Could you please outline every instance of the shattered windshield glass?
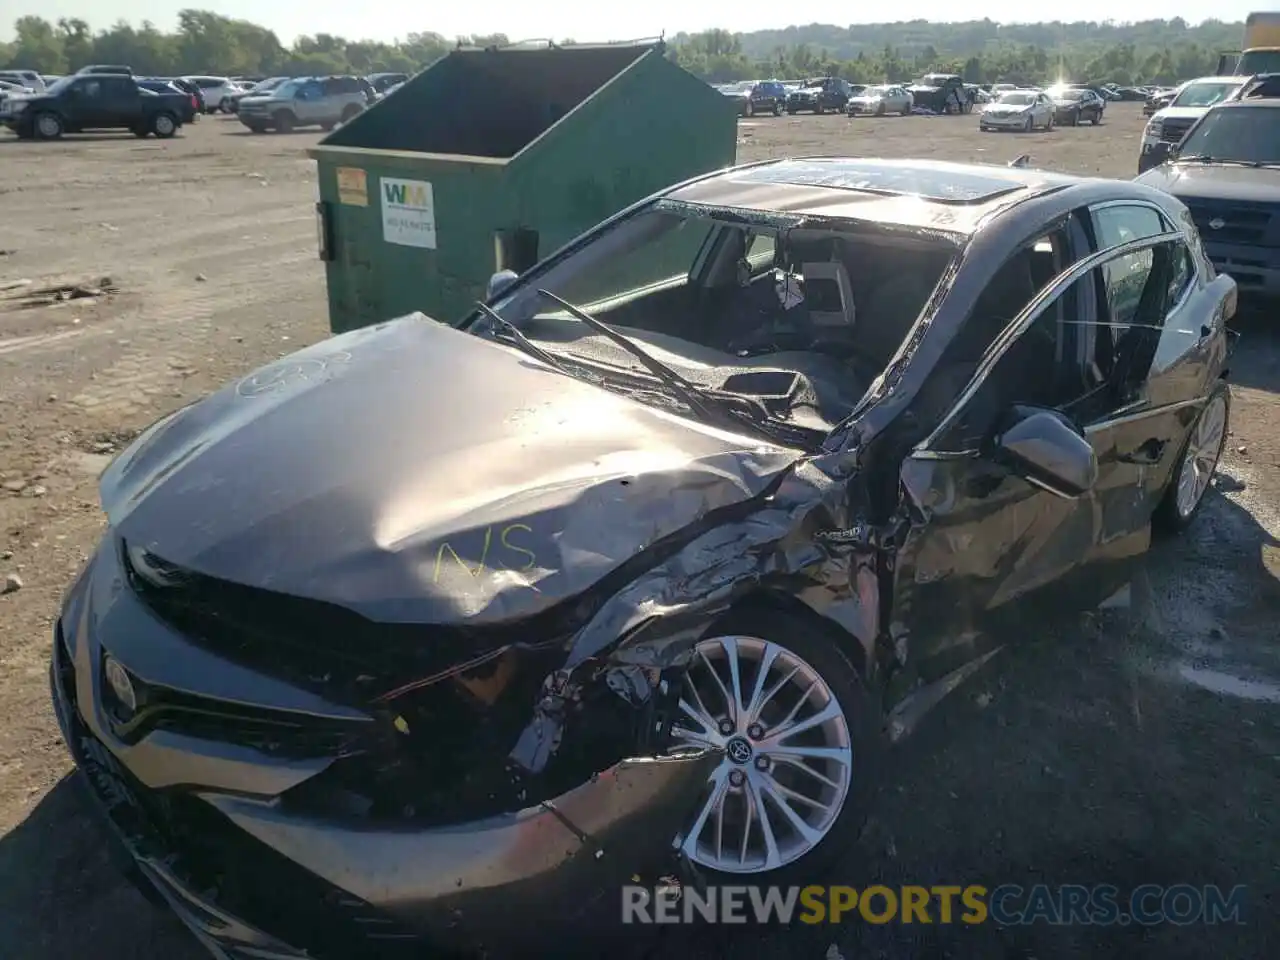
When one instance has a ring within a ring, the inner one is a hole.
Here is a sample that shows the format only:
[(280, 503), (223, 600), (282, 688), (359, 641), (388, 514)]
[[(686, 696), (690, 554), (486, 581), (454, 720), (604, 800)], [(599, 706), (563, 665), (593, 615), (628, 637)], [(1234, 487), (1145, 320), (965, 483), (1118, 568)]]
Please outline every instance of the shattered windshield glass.
[(566, 258), (523, 280), (492, 305), (500, 322), (477, 325), (512, 340), (523, 337), (572, 373), (582, 363), (593, 374), (642, 392), (654, 386), (627, 378), (646, 378), (653, 368), (581, 317), (605, 324), (697, 388), (753, 398), (771, 418), (828, 430), (846, 416), (897, 350), (956, 252), (953, 243), (874, 223), (811, 228), (796, 218), (725, 211), (663, 201), (612, 225)]

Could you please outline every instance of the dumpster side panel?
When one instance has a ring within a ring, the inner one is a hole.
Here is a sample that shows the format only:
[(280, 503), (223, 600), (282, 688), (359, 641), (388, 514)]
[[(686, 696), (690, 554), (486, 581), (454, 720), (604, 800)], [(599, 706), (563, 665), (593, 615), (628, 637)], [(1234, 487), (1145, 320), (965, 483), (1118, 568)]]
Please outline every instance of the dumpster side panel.
[[(335, 257), (326, 264), (331, 330), (336, 334), (419, 310), (449, 323), (461, 318), (474, 300), (472, 278), (482, 275), (487, 282), (494, 260), (492, 236), (481, 225), (499, 218), (504, 201), (499, 167), (371, 153), (322, 158), (318, 161), (321, 200), (329, 204)], [(353, 170), (363, 173), (364, 193), (353, 189)]]
[(608, 216), (658, 190), (694, 176), (734, 164), (736, 155), (737, 119), (733, 105), (711, 87), (655, 52), (645, 57), (605, 86), (512, 162), (511, 178), (519, 222), (539, 230), (539, 255), (544, 257)]

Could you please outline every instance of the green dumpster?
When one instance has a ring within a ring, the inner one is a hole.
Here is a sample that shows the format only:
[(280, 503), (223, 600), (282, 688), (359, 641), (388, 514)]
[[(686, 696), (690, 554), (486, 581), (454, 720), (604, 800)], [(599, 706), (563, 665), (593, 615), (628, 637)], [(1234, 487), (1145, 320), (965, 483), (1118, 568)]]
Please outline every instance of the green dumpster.
[(456, 49), (417, 75), (400, 89), (323, 139), (310, 153), (318, 163), (320, 252), (326, 264), (331, 331), (342, 332), (417, 310), (449, 323), (468, 313), (498, 269), (522, 271), (606, 217), (669, 184), (734, 163), (736, 152), (736, 110), (726, 97), (664, 57), (664, 44), (657, 43)]

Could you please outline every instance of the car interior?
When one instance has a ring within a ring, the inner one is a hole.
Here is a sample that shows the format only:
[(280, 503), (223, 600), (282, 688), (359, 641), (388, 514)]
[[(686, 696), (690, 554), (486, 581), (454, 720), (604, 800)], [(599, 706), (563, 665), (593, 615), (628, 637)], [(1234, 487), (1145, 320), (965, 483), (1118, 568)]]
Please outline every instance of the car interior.
[[(896, 353), (958, 249), (947, 240), (874, 224), (838, 230), (787, 228), (771, 224), (743, 224), (655, 212), (656, 222), (636, 224), (636, 233), (658, 233), (618, 253), (607, 235), (550, 271), (532, 288), (543, 287), (621, 331), (691, 381), (713, 389), (768, 398), (775, 414), (815, 429), (829, 428), (847, 415)], [(636, 360), (547, 299), (527, 291), (497, 309), (534, 341), (621, 371), (636, 370)], [(650, 282), (636, 284), (625, 267), (648, 263), (636, 272)], [(671, 240), (683, 230), (691, 233), (684, 243)]]

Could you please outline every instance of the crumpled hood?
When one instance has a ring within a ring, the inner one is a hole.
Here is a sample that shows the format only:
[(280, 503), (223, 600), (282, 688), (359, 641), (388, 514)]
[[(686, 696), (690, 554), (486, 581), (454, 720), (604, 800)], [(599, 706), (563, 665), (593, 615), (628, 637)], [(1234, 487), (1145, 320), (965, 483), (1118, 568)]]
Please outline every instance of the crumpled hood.
[(1280, 169), (1188, 162), (1162, 164), (1136, 178), (1137, 182), (1159, 189), (1181, 199), (1208, 199), (1226, 201), (1275, 201), (1280, 194)]
[(619, 564), (716, 509), (756, 496), (801, 454), (694, 423), (550, 370), (511, 347), (453, 329), (418, 314), (323, 341), (261, 369), (149, 429), (106, 470), (101, 481), (102, 500), (116, 534), (173, 565), (249, 586), (341, 604), (373, 619), (388, 622), (448, 623), (505, 620), (534, 613), (586, 589)]

